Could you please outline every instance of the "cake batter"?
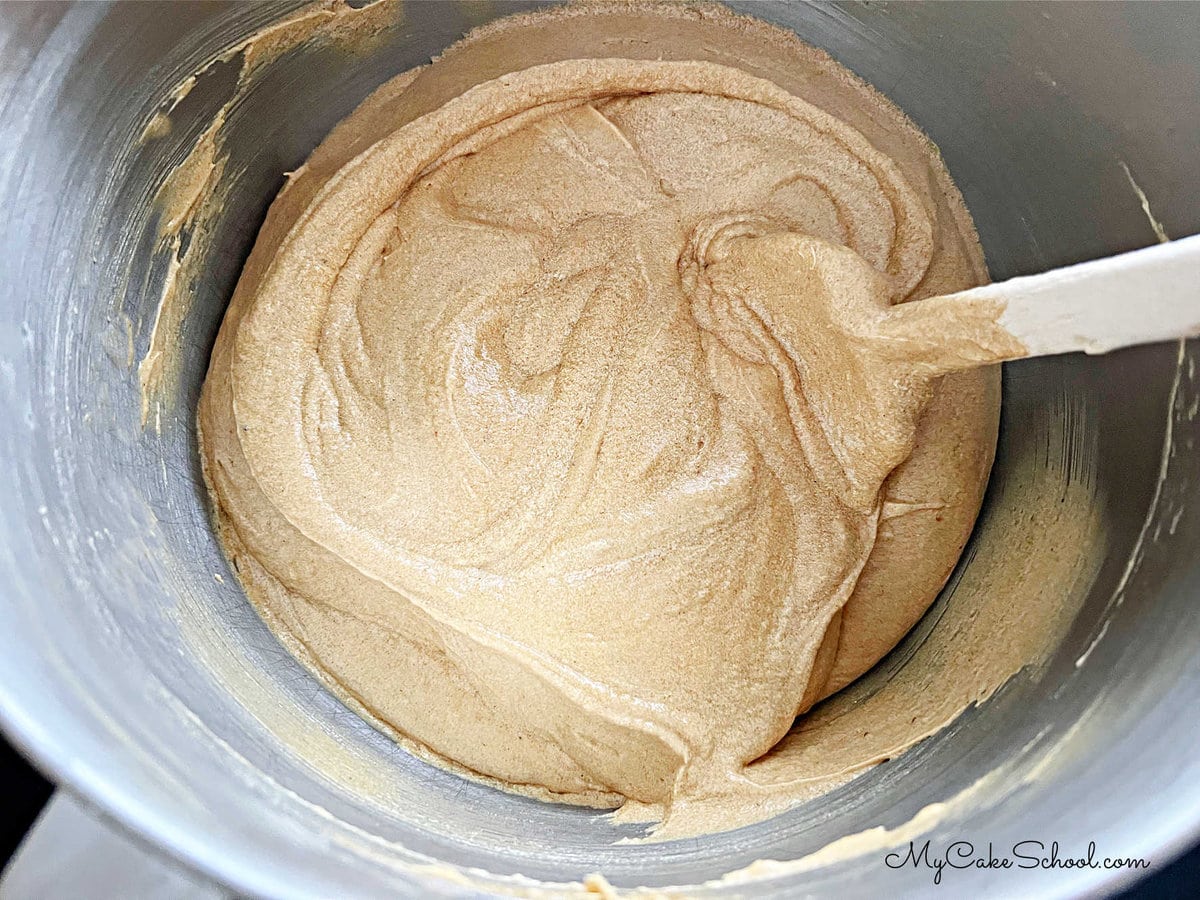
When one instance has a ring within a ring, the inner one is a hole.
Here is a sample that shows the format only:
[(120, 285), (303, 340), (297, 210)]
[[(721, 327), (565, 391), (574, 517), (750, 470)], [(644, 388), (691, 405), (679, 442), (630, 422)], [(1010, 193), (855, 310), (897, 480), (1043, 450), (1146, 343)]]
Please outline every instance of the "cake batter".
[[(521, 19), (487, 27), (426, 70), (398, 76), (338, 127), (276, 201), (221, 329), (200, 407), (203, 456), (222, 535), (249, 594), (283, 642), (339, 694), (377, 723), (452, 765), (526, 792), (662, 820), (678, 832), (748, 821), (809, 794), (778, 748), (797, 716), (874, 665), (916, 621), (944, 583), (972, 526), (990, 465), (999, 399), (995, 371), (955, 371), (1014, 351), (990, 307), (947, 321), (913, 322), (896, 303), (980, 284), (987, 276), (969, 218), (934, 149), (897, 110), (826, 56), (794, 42), (786, 49), (799, 91), (726, 59), (631, 59), (585, 47), (586, 13), (541, 17), (537, 40), (522, 41), (519, 67), (494, 50)], [(730, 43), (779, 38), (729, 16)]]

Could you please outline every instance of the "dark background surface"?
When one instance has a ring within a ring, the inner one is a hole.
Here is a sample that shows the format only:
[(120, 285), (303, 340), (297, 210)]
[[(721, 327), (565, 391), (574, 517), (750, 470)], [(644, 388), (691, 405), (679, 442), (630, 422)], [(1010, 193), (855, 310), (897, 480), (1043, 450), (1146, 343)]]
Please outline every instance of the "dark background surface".
[[(43, 778), (6, 742), (0, 737), (0, 795), (3, 799), (3, 814), (0, 818), (0, 864), (6, 863), (19, 844), (26, 830), (33, 822), (53, 791), (52, 785)], [(1130, 890), (1120, 895), (1121, 900), (1189, 900), (1200, 895), (1200, 846), (1180, 859), (1152, 874)], [(10, 900), (27, 900), (27, 898), (14, 897)], [(57, 898), (40, 898), (40, 900), (57, 900)]]

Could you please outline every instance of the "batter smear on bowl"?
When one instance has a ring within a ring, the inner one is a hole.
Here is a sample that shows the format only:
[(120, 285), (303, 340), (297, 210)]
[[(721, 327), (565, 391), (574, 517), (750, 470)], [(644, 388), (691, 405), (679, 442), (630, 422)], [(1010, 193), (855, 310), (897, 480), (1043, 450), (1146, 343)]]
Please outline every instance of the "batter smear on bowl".
[[(586, 11), (502, 21), (472, 36), (437, 63), (387, 83), (332, 134), (276, 201), (223, 323), (200, 404), (203, 457), (224, 543), (250, 596), (283, 643), (354, 708), (439, 762), (528, 793), (661, 821), (664, 836), (764, 817), (812, 794), (800, 769), (777, 747), (801, 714), (869, 669), (907, 632), (944, 584), (973, 524), (991, 462), (999, 398), (996, 371), (948, 372), (1013, 351), (989, 308), (928, 333), (898, 313), (897, 304), (987, 281), (971, 222), (933, 146), (892, 106), (823, 54), (735, 16), (705, 13), (729, 41), (690, 58), (622, 58), (618, 14), (589, 32)], [(788, 87), (737, 62), (757, 40), (791, 71)], [(696, 27), (692, 15), (662, 13), (663, 29)]]

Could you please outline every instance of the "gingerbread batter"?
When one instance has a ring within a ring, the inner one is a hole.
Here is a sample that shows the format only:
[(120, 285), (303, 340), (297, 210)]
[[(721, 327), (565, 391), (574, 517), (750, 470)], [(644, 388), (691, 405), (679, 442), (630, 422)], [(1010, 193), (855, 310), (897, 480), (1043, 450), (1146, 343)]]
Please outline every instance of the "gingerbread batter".
[[(619, 15), (592, 29), (579, 11), (490, 25), (428, 68), (388, 83), (332, 134), (275, 203), (222, 327), (200, 405), (204, 460), (224, 540), (249, 594), (280, 638), (333, 689), (376, 722), (463, 769), (541, 796), (639, 811), (672, 823), (742, 821), (804, 795), (776, 753), (765, 779), (754, 768), (788, 734), (796, 717), (870, 668), (911, 627), (942, 586), (973, 524), (991, 461), (999, 398), (994, 370), (947, 373), (1014, 351), (989, 307), (952, 321), (914, 321), (892, 306), (987, 280), (970, 220), (932, 145), (893, 107), (822, 54), (735, 17), (718, 17), (729, 42), (690, 59), (621, 58)], [(790, 64), (787, 79), (748, 71), (746, 43), (766, 42)], [(664, 12), (664, 31), (688, 28)]]

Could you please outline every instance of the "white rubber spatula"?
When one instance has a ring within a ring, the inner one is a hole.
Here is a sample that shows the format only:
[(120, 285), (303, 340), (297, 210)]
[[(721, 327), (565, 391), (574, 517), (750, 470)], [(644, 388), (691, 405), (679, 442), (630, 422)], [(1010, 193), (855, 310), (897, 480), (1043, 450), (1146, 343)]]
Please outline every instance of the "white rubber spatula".
[(1027, 352), (1003, 355), (1007, 359), (1078, 352), (1097, 354), (1124, 347), (1200, 335), (1200, 234), (1113, 256), (901, 305), (906, 316), (932, 323), (976, 301), (1001, 302), (1005, 307), (995, 321), (1019, 341)]

